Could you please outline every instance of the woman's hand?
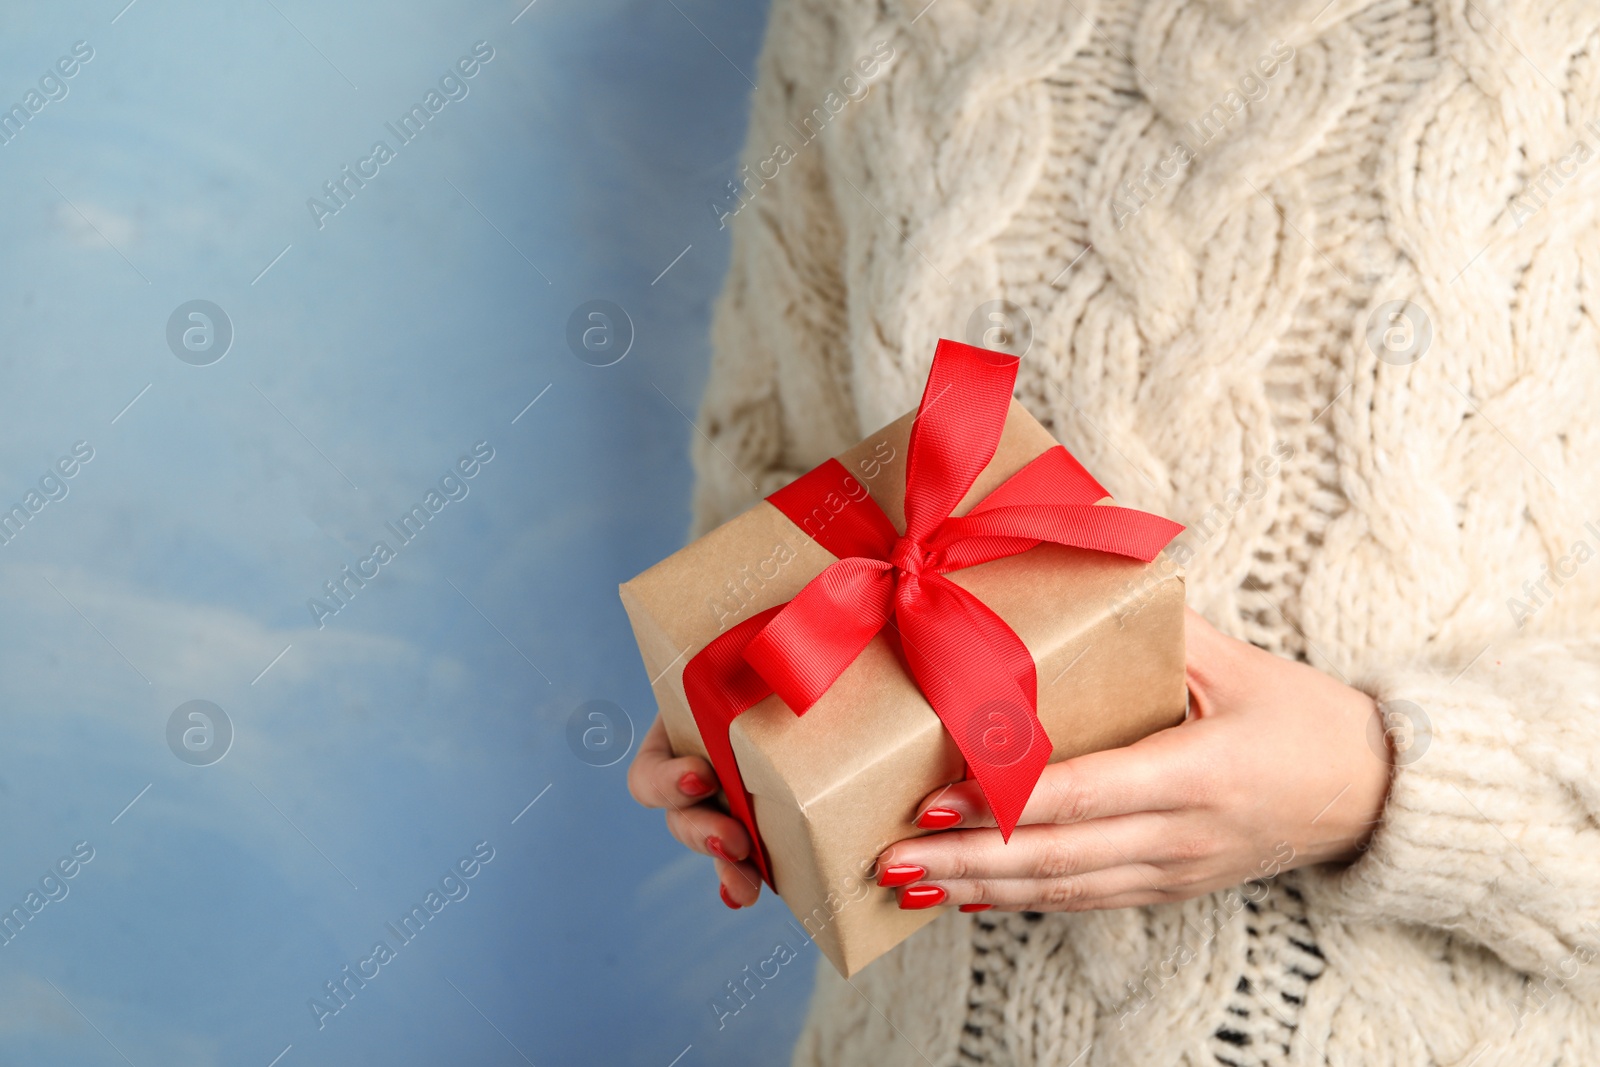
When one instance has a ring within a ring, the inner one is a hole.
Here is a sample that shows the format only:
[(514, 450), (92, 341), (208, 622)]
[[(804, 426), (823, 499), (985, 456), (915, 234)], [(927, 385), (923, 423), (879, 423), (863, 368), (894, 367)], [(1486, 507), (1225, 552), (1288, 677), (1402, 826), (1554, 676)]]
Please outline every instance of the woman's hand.
[(1046, 767), (1009, 843), (1004, 843), (975, 782), (965, 781), (934, 793), (919, 806), (918, 826), (961, 828), (895, 843), (878, 858), (879, 882), (898, 888), (903, 909), (956, 903), (966, 910), (1072, 911), (1135, 906), (1186, 899), (1301, 865), (1354, 859), (1380, 817), (1391, 768), (1375, 703), (1370, 697), (1306, 665), (1281, 658), (1222, 634), (1191, 610), (1186, 623), (1190, 720), (1125, 748), (1095, 753)]
[(755, 904), (762, 886), (756, 866), (747, 861), (751, 850), (751, 839), (741, 823), (711, 804), (718, 787), (717, 780), (708, 762), (697, 756), (673, 757), (662, 720), (659, 716), (643, 738), (628, 773), (629, 790), (636, 801), (647, 807), (666, 809), (668, 831), (685, 847), (713, 858), (723, 901), (733, 909)]

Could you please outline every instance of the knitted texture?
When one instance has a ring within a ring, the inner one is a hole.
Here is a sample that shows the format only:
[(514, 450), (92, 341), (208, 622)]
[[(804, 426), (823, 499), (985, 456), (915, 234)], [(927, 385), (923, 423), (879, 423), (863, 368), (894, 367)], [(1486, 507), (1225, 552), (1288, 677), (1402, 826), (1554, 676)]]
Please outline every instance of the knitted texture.
[[(1368, 851), (1351, 867), (1302, 869), (1268, 884), (1168, 906), (1070, 915), (946, 915), (846, 984), (824, 967), (795, 1063), (1068, 1065), (1287, 1064), (1596, 1065), (1600, 1052), (1600, 524), (1600, 349), (1595, 292), (1600, 270), (1600, 15), (1593, 4), (1544, 0), (1099, 1), (775, 0), (760, 68), (727, 286), (715, 312), (713, 365), (695, 446), (697, 528), (716, 524), (915, 405), (937, 337), (1015, 344), (1019, 330), (973, 336), (974, 311), (999, 300), (1024, 311), (1031, 336), (1016, 394), (1119, 500), (1187, 523), (1189, 603), (1225, 632), (1311, 664), (1372, 694), (1417, 736), (1398, 760), (1388, 806)], [(859, 61), (893, 51), (865, 88)]]

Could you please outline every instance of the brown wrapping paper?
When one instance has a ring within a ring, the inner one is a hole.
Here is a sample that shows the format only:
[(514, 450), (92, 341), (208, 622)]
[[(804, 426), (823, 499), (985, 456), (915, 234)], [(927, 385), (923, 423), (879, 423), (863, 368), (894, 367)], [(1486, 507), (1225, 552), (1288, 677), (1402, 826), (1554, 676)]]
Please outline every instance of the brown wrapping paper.
[[(774, 695), (737, 718), (730, 737), (771, 862), (777, 890), (824, 954), (847, 978), (938, 915), (941, 909), (901, 911), (892, 890), (877, 888), (866, 876), (879, 852), (894, 841), (924, 834), (910, 821), (922, 797), (963, 777), (963, 758), (918, 688), (880, 635), (805, 716), (797, 717)], [(1051, 544), (947, 575), (1007, 620), (1037, 664), (1039, 717), (1053, 745), (1052, 762), (1131, 743), (1184, 719), (1184, 580), (1178, 567), (1160, 558), (1150, 566), (1127, 558)], [(678, 754), (706, 754), (681, 683), (685, 663), (721, 632), (754, 613), (789, 600), (836, 559), (769, 503), (764, 501), (619, 587), (673, 748)], [(905, 454), (913, 415), (908, 414), (838, 457), (899, 529), (903, 529)], [(959, 516), (1056, 441), (1014, 399), (997, 452), (955, 512)]]

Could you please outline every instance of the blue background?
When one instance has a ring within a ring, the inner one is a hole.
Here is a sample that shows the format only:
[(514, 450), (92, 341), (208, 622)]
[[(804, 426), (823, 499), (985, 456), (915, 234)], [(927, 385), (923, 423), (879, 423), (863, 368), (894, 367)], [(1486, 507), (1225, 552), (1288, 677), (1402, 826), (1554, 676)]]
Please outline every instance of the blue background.
[[(318, 3), (307, 0), (111, 0), (8, 7), (0, 40), (0, 106), (18, 102), (79, 40), (95, 54), (1, 151), (0, 508), (11, 508), (80, 440), (94, 455), (1, 551), (1, 910), (15, 907), (80, 840), (95, 856), (0, 949), (0, 1063), (185, 1067), (215, 1064), (733, 1064), (784, 1060), (810, 989), (813, 948), (719, 1030), (710, 1002), (743, 967), (768, 957), (789, 916), (769, 895), (753, 913), (725, 910), (708, 863), (685, 853), (626, 793), (623, 751), (581, 759), (567, 721), (586, 700), (613, 701), (642, 732), (654, 708), (614, 587), (681, 544), (687, 528), (689, 422), (705, 380), (709, 305), (726, 267), (726, 241), (705, 203), (734, 171), (765, 14), (748, 0)], [(319, 227), (305, 203), (376, 140), (480, 40), (495, 54), (417, 136)], [(321, 628), (306, 603), (377, 540), (480, 440), (494, 459)], [(479, 841), (495, 858), (320, 1029), (308, 1002), (358, 960)], [(596, 298), (623, 306), (634, 332), (627, 358), (605, 368), (581, 362), (565, 341), (573, 309)], [(202, 767), (182, 762), (167, 739), (173, 710), (197, 698), (220, 706), (235, 733), (224, 759)], [(235, 333), (223, 359), (196, 367), (168, 347), (168, 317), (196, 298), (219, 305)]]

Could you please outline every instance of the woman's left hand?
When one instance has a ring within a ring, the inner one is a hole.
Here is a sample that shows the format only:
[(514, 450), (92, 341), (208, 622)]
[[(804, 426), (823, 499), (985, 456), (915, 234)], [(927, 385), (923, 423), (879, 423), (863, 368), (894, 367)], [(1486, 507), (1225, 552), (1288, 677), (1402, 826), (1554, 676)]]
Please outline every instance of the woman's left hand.
[(1354, 859), (1380, 817), (1392, 769), (1373, 698), (1305, 664), (1289, 661), (1220, 633), (1192, 610), (1186, 626), (1190, 719), (1128, 747), (1085, 755), (1046, 767), (1008, 844), (1004, 842), (975, 782), (966, 780), (927, 797), (919, 808), (918, 826), (953, 830), (897, 842), (878, 858), (879, 884), (898, 887), (902, 909), (954, 904), (969, 910), (1073, 911), (1138, 906), (1190, 898), (1301, 865)]

